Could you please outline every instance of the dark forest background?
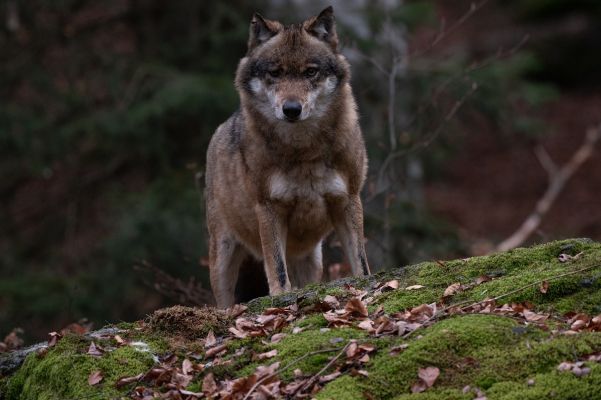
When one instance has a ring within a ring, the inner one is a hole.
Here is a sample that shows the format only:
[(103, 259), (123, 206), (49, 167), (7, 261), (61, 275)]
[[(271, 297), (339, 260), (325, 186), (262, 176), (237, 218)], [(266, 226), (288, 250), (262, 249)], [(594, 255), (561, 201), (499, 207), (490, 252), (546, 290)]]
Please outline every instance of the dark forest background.
[[(21, 326), (28, 341), (45, 337), (46, 333), (86, 317), (97, 326), (110, 322), (140, 319), (156, 308), (180, 302), (201, 303), (208, 287), (207, 251), (203, 204), (194, 178), (204, 169), (206, 147), (213, 131), (238, 106), (232, 80), (238, 60), (245, 53), (249, 22), (254, 10), (287, 23), (298, 22), (334, 4), (343, 50), (353, 67), (353, 84), (370, 159), (370, 172), (365, 191), (366, 232), (370, 264), (377, 270), (427, 259), (438, 259), (487, 253), (519, 227), (548, 187), (545, 154), (562, 166), (583, 142), (588, 127), (601, 123), (601, 2), (594, 0), (430, 1), (265, 1), (55, 0), (4, 1), (0, 3), (0, 337)], [(584, 235), (601, 241), (601, 157), (598, 150), (571, 178), (527, 243)], [(335, 278), (347, 272), (334, 237), (325, 246), (328, 276)]]

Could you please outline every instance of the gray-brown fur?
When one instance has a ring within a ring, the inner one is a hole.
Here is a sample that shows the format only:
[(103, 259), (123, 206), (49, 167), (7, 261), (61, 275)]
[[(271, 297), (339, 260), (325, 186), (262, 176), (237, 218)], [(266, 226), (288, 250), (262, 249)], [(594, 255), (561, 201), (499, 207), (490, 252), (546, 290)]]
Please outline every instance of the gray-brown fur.
[(207, 156), (207, 218), (210, 237), (210, 262), (211, 284), (219, 306), (224, 307), (232, 305), (240, 263), (250, 255), (263, 261), (270, 291), (272, 295), (322, 279), (321, 242), (334, 228), (355, 275), (369, 274), (363, 241), (363, 215), (360, 195), (367, 169), (366, 153), (357, 117), (356, 106), (349, 83), (350, 73), (348, 62), (338, 52), (332, 7), (301, 24), (285, 27), (278, 22), (266, 20), (256, 13), (251, 23), (248, 54), (240, 61), (236, 76), (236, 86), (240, 96), (241, 109), (217, 129), (210, 143)]

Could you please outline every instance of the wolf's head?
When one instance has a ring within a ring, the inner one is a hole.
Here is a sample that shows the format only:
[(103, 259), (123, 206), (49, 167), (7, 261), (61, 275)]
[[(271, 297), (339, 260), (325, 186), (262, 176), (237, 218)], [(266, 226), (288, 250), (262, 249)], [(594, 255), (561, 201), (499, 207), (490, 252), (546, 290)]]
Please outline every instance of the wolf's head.
[(284, 26), (278, 22), (265, 19), (258, 14), (254, 15), (251, 23), (247, 55), (240, 62), (236, 77), (236, 85), (240, 94), (243, 107), (249, 107), (270, 122), (277, 124), (303, 124), (307, 121), (317, 121), (329, 113), (341, 92), (341, 88), (348, 83), (350, 73), (348, 64), (343, 56), (337, 50), (338, 43), (332, 6), (328, 7), (317, 16), (309, 19), (298, 25)]

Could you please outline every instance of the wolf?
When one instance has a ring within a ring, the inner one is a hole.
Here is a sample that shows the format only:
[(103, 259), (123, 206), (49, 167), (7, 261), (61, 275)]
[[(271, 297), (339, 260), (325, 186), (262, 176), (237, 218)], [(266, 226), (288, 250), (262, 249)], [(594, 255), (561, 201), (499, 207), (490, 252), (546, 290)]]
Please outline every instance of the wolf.
[(286, 26), (255, 13), (251, 21), (247, 54), (239, 61), (234, 83), (240, 98), (240, 109), (216, 130), (210, 142), (207, 153), (205, 197), (209, 238), (209, 262), (211, 286), (219, 307), (225, 308), (235, 304), (235, 289), (241, 264), (250, 257), (263, 263), (270, 296), (322, 280), (322, 241), (332, 230), (336, 232), (354, 275), (370, 275), (364, 244), (362, 204), (360, 194), (367, 172), (367, 155), (358, 120), (357, 107), (350, 87), (350, 65), (339, 51), (333, 8), (329, 6), (319, 14), (299, 24)]

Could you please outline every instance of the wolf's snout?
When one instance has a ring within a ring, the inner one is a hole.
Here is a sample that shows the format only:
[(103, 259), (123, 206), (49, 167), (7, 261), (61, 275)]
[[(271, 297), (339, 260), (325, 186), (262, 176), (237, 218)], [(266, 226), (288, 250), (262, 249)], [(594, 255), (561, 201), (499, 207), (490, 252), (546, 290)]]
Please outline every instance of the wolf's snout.
[(297, 120), (301, 114), (302, 110), (302, 106), (301, 103), (295, 100), (288, 100), (284, 102), (282, 109), (284, 114), (288, 120)]

